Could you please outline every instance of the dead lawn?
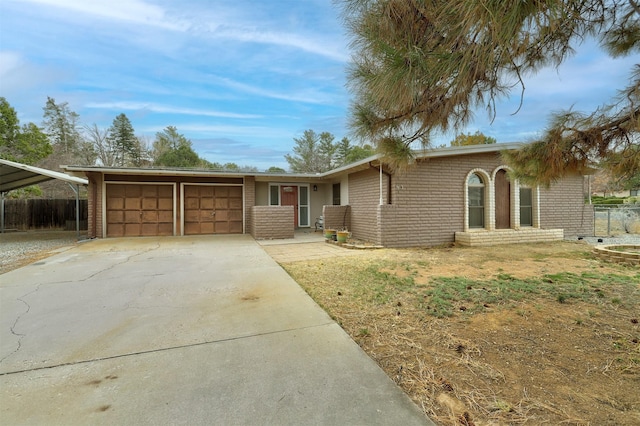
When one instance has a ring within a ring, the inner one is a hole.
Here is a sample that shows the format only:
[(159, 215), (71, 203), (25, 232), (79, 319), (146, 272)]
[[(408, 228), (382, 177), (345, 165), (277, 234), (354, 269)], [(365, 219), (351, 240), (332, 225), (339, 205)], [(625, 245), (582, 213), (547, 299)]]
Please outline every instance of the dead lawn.
[(640, 329), (640, 270), (636, 267), (602, 263), (591, 255), (590, 246), (580, 243), (561, 242), (550, 244), (517, 245), (483, 248), (382, 249), (359, 256), (288, 263), (282, 265), (306, 290), (434, 421), (443, 425), (536, 424), (640, 425)]

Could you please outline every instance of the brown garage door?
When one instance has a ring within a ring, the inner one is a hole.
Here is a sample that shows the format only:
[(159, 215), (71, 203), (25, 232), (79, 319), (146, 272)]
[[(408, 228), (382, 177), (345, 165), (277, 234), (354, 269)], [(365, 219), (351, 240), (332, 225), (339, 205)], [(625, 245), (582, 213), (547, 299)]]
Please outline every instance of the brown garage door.
[(213, 234), (226, 234), (243, 233), (242, 187), (237, 186), (184, 185), (184, 235)]
[(173, 191), (173, 185), (120, 184), (107, 184), (106, 193), (107, 237), (138, 236), (161, 236), (174, 234)]

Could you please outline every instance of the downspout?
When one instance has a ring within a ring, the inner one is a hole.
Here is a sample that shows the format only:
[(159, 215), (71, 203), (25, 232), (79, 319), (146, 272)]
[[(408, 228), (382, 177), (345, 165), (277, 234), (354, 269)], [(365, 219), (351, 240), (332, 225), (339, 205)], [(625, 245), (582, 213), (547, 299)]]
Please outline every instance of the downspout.
[(379, 167), (373, 166), (372, 162), (369, 162), (369, 167), (379, 171), (380, 173), (380, 203), (382, 206), (383, 202), (382, 191), (382, 176), (383, 174), (387, 176), (388, 178), (388, 195), (387, 193), (388, 200), (388, 204), (392, 204), (392, 190), (391, 186), (392, 180), (392, 175), (389, 173), (383, 170), (381, 162)]

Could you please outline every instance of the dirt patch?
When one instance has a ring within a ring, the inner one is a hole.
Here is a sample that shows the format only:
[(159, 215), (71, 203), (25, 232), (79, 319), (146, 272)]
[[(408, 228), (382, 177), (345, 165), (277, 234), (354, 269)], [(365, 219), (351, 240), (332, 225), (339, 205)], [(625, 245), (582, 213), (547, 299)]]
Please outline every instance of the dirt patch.
[(597, 261), (587, 244), (560, 242), (551, 244), (512, 245), (487, 248), (442, 248), (418, 250), (379, 250), (354, 258), (348, 257), (282, 264), (307, 291), (432, 419), (443, 425), (534, 424), (640, 425), (640, 332), (640, 268)]

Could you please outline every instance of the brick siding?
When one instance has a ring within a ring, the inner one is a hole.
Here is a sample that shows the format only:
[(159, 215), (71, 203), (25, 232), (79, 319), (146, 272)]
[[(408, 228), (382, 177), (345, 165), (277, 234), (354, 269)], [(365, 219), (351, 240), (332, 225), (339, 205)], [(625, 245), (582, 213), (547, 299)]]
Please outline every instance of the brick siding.
[(253, 207), (255, 206), (256, 192), (256, 185), (254, 177), (244, 177), (244, 211), (245, 227), (242, 233), (250, 233), (252, 236), (251, 228), (252, 230), (254, 225), (253, 214)]
[(468, 246), (488, 246), (502, 244), (531, 243), (563, 240), (563, 229), (548, 229), (522, 228), (518, 230), (510, 229), (503, 229), (488, 231), (481, 231), (459, 232), (455, 233), (455, 242), (461, 245)]
[(277, 239), (294, 238), (294, 206), (250, 206), (251, 225), (250, 232), (255, 239)]
[[(438, 157), (420, 161), (406, 172), (394, 174), (391, 179), (391, 204), (379, 204), (379, 173), (376, 169), (363, 171), (349, 175), (349, 198), (351, 209), (351, 230), (355, 238), (366, 240), (388, 247), (404, 247), (431, 246), (456, 242), (456, 233), (465, 232), (465, 179), (472, 169), (482, 169), (490, 177), (503, 163), (498, 152), (450, 157)], [(514, 229), (510, 229), (509, 238), (530, 241), (557, 239), (559, 230), (564, 229), (564, 236), (593, 233), (593, 212), (591, 206), (585, 206), (583, 199), (583, 177), (575, 176), (566, 179), (548, 189), (540, 188), (540, 227), (549, 232), (530, 232), (529, 228), (523, 228), (522, 233), (512, 236)], [(519, 211), (515, 212), (512, 199), (511, 228), (519, 228)], [(487, 229), (495, 216), (491, 210), (485, 213)], [(383, 194), (386, 202), (388, 178), (385, 174), (383, 178)], [(485, 207), (489, 209), (489, 196), (485, 195)]]
[[(351, 225), (350, 230), (354, 238), (376, 243), (380, 245), (380, 239), (378, 209), (380, 202), (379, 170), (371, 169), (349, 175), (348, 185), (349, 193), (349, 204), (351, 208)], [(383, 202), (387, 203), (388, 185), (389, 179), (387, 175), (383, 175)]]
[(324, 229), (329, 229), (340, 230), (344, 229), (351, 230), (351, 206), (335, 206), (325, 205), (323, 207)]
[(594, 231), (594, 213), (592, 205), (585, 204), (584, 199), (584, 194), (586, 193), (585, 180), (582, 176), (567, 176), (557, 183), (553, 184), (548, 188), (540, 187), (540, 224), (541, 228), (559, 228), (564, 229), (564, 238), (581, 235), (593, 235)]

